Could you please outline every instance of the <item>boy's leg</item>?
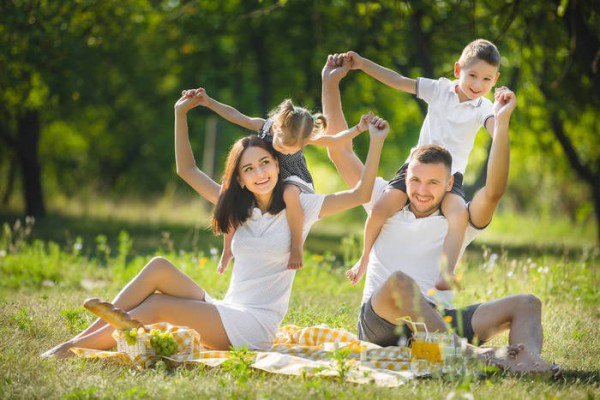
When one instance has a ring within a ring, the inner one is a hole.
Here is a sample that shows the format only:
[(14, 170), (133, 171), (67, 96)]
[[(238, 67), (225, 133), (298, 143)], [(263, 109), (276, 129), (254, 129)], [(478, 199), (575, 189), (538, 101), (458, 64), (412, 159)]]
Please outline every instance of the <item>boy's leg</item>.
[(223, 234), (224, 238), (223, 249), (217, 268), (217, 272), (222, 275), (227, 268), (233, 256), (231, 248), (232, 240), (235, 231)]
[(303, 209), (300, 203), (300, 190), (296, 185), (288, 184), (284, 186), (283, 196), (286, 207), (286, 215), (291, 234), (290, 253), (290, 257), (288, 263), (288, 269), (298, 269), (303, 267), (303, 247), (302, 238), (304, 219)]
[(357, 263), (345, 273), (353, 285), (356, 285), (362, 278), (366, 272), (369, 259), (370, 252), (386, 220), (392, 215), (404, 207), (407, 201), (407, 195), (403, 191), (393, 188), (389, 188), (378, 200), (373, 207), (366, 221), (364, 232), (363, 248), (361, 256)]
[(469, 217), (466, 204), (462, 197), (453, 193), (447, 193), (444, 197), (441, 205), (442, 211), (448, 223), (448, 231), (444, 243), (444, 252), (446, 256), (446, 265), (442, 267), (441, 275), (435, 286), (437, 290), (450, 290), (455, 282), (454, 271), (459, 258)]

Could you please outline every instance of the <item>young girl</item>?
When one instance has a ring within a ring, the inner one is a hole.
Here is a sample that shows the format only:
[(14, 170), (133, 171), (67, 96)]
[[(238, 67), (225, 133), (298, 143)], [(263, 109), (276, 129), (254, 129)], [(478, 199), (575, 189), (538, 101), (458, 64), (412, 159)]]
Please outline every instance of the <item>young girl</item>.
[[(295, 272), (287, 269), (290, 236), (279, 173), (280, 167), (272, 147), (265, 141), (253, 135), (242, 138), (233, 145), (228, 156), (222, 185), (218, 184), (197, 167), (189, 140), (187, 121), (187, 112), (200, 104), (193, 91), (185, 91), (175, 105), (175, 150), (178, 175), (203, 197), (216, 205), (212, 220), (215, 232), (226, 232), (236, 228), (233, 250), (240, 267), (234, 269), (226, 296), (221, 300), (213, 299), (205, 290), (163, 257), (155, 257), (123, 288), (113, 301), (114, 306), (129, 312), (130, 316), (145, 324), (163, 322), (190, 327), (200, 334), (202, 346), (221, 351), (246, 345), (250, 350), (270, 349), (288, 308)], [(343, 211), (367, 202), (371, 196), (384, 141), (389, 129), (387, 122), (374, 116), (368, 124), (370, 139), (369, 150), (360, 181), (351, 189), (327, 195), (301, 193), (300, 202), (305, 218), (302, 234), (305, 238), (312, 224), (322, 217)], [(115, 346), (112, 327), (99, 319), (75, 337), (44, 353), (43, 357), (69, 357), (75, 355), (68, 349), (75, 347), (105, 350)]]
[[(312, 114), (305, 108), (294, 106), (291, 100), (286, 99), (270, 112), (268, 119), (247, 116), (231, 106), (219, 102), (209, 96), (203, 87), (189, 92), (188, 96), (193, 96), (198, 100), (200, 105), (207, 107), (225, 119), (244, 128), (259, 132), (259, 137), (272, 144), (277, 153), (280, 167), (281, 177), (284, 182), (284, 189), (283, 196), (287, 211), (287, 217), (291, 232), (290, 256), (288, 262), (288, 269), (300, 269), (303, 265), (303, 254), (302, 235), (303, 215), (299, 200), (300, 193), (314, 193), (313, 178), (308, 170), (303, 151), (305, 145), (327, 146), (342, 140), (350, 140), (368, 128), (366, 117), (358, 124), (352, 128), (334, 135), (327, 136), (322, 134), (326, 126), (326, 118), (321, 114)], [(224, 234), (224, 248), (216, 270), (222, 275), (232, 258), (231, 245), (233, 231)]]

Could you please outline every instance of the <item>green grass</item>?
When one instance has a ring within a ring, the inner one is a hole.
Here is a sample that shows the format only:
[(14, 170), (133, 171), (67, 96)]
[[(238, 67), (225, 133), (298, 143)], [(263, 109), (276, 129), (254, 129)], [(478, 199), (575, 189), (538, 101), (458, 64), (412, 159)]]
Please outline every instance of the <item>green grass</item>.
[[(4, 233), (0, 243), (0, 398), (132, 399), (147, 398), (412, 398), (420, 399), (446, 398), (453, 393), (455, 399), (471, 393), (476, 398), (531, 399), (589, 399), (600, 398), (600, 252), (595, 247), (564, 248), (560, 251), (536, 250), (531, 256), (506, 246), (485, 245), (468, 254), (461, 267), (465, 289), (456, 295), (457, 306), (516, 293), (534, 293), (542, 300), (545, 337), (543, 357), (561, 364), (565, 370), (564, 379), (555, 381), (539, 377), (516, 377), (498, 374), (467, 382), (439, 379), (417, 380), (399, 388), (389, 389), (318, 378), (311, 379), (267, 374), (237, 365), (230, 368), (181, 367), (169, 368), (164, 365), (141, 371), (107, 362), (76, 359), (62, 360), (40, 360), (37, 355), (72, 336), (93, 319), (81, 306), (82, 300), (91, 296), (109, 299), (141, 268), (152, 254), (165, 255), (214, 296), (222, 296), (226, 290), (230, 271), (223, 277), (215, 273), (216, 257), (209, 249), (217, 243), (197, 239), (196, 247), (174, 240), (159, 240), (153, 251), (140, 251), (136, 248), (134, 232), (119, 233), (121, 228), (133, 227), (120, 220), (119, 230), (111, 230), (105, 222), (87, 225), (78, 236), (90, 230), (90, 238), (59, 243), (39, 239), (9, 239)], [(313, 251), (306, 256), (306, 266), (297, 273), (288, 314), (283, 322), (305, 326), (322, 323), (354, 331), (362, 288), (351, 286), (344, 277), (344, 267), (357, 252), (357, 240), (347, 236), (335, 253)], [(499, 345), (506, 343), (507, 337), (503, 335), (492, 342)], [(104, 232), (106, 239), (97, 239)]]

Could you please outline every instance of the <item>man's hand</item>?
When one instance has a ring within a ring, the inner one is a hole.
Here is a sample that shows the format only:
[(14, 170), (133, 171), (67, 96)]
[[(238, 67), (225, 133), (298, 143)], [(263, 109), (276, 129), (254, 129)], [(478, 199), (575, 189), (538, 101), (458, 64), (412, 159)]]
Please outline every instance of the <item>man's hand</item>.
[(327, 80), (331, 80), (339, 82), (345, 77), (350, 69), (349, 63), (343, 63), (343, 55), (337, 54), (332, 54), (328, 56), (325, 66), (324, 65), (322, 72), (322, 77), (323, 81)]
[(516, 96), (513, 91), (504, 86), (496, 89), (494, 95), (495, 99), (494, 104), (494, 113), (495, 119), (505, 123), (509, 122), (511, 114), (517, 105), (517, 100)]

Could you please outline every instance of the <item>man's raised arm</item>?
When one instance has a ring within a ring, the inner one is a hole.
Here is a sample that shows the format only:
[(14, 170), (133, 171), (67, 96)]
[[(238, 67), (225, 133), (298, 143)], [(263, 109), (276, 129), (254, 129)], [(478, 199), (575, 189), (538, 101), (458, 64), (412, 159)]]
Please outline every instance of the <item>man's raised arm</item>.
[[(347, 129), (349, 129), (343, 113), (339, 86), (339, 82), (347, 73), (350, 68), (348, 64), (344, 65), (342, 55), (329, 55), (326, 63), (322, 71), (322, 103), (323, 113), (327, 119), (327, 125), (326, 134), (332, 135)], [(344, 180), (350, 187), (354, 187), (360, 178), (364, 165), (356, 155), (353, 150), (352, 145), (352, 141), (348, 140), (328, 147), (328, 154), (340, 174)]]
[(512, 91), (505, 87), (496, 89), (494, 106), (495, 122), (494, 134), (487, 167), (487, 176), (485, 186), (476, 193), (469, 206), (470, 223), (477, 228), (483, 228), (489, 224), (499, 202), (505, 191), (507, 184), (509, 171), (510, 153), (509, 126), (511, 115), (517, 104), (517, 100), (515, 95)]

